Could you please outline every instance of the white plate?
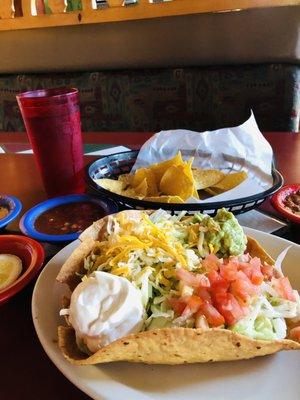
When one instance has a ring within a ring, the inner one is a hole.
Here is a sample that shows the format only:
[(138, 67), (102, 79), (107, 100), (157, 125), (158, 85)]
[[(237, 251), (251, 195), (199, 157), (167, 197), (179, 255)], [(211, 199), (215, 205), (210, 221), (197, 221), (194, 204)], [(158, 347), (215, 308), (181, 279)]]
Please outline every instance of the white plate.
[[(35, 328), (41, 343), (49, 357), (63, 374), (75, 385), (94, 399), (121, 400), (148, 400), (152, 399), (167, 400), (185, 399), (194, 400), (236, 400), (247, 399), (264, 400), (268, 399), (277, 400), (288, 399), (292, 400), (299, 398), (300, 389), (299, 370), (300, 363), (299, 352), (295, 351), (283, 352), (270, 356), (256, 358), (252, 360), (206, 364), (196, 364), (176, 366), (159, 366), (127, 363), (121, 362), (98, 366), (86, 366), (80, 367), (69, 364), (62, 356), (57, 346), (57, 327), (62, 321), (59, 315), (60, 301), (65, 288), (55, 282), (55, 278), (62, 264), (78, 244), (78, 240), (67, 246), (54, 256), (41, 273), (34, 289), (32, 303), (32, 312)], [(294, 288), (300, 289), (300, 246), (295, 244), (288, 253), (283, 264), (285, 274), (289, 276)], [(273, 257), (277, 256), (281, 250), (291, 243), (278, 237), (251, 229), (245, 228), (246, 233), (256, 238)]]

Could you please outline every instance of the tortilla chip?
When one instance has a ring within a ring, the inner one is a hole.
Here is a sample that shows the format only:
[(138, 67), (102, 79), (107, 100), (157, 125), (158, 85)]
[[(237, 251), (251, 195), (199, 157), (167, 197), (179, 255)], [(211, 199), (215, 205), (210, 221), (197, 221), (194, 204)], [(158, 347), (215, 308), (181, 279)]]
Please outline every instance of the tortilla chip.
[(124, 188), (124, 183), (121, 181), (112, 179), (104, 178), (102, 179), (95, 179), (94, 182), (98, 185), (105, 189), (110, 191), (114, 193), (120, 194)]
[(131, 186), (131, 183), (133, 175), (131, 174), (122, 174), (118, 176), (118, 180), (122, 182), (123, 182), (123, 188), (126, 189), (130, 184)]
[(192, 171), (195, 182), (195, 186), (197, 190), (199, 190), (207, 188), (216, 184), (222, 180), (224, 178), (225, 174), (221, 171), (214, 169), (207, 169), (193, 168)]
[[(145, 194), (144, 195), (152, 196), (156, 196), (158, 193), (155, 174), (154, 173), (150, 168), (141, 168), (136, 171), (132, 178), (132, 187), (135, 188), (136, 192), (138, 193), (144, 193), (144, 189), (147, 184), (147, 190)], [(147, 182), (143, 184), (142, 192), (141, 191), (141, 190), (137, 188), (142, 184), (143, 181)]]
[[(87, 365), (119, 361), (141, 362), (152, 364), (175, 364), (240, 360), (271, 354), (283, 350), (300, 350), (300, 343), (288, 339), (267, 341), (268, 340), (256, 340), (233, 332), (227, 329), (215, 328), (205, 330), (190, 328), (166, 328), (140, 332), (117, 340), (98, 350), (95, 354), (88, 356), (79, 350), (76, 343), (75, 332), (72, 327), (58, 326), (58, 344), (65, 358), (71, 363), (77, 365)], [(78, 283), (81, 281), (77, 273), (82, 271), (84, 258), (91, 250), (97, 240), (101, 240), (111, 217), (109, 216), (95, 223), (80, 235), (79, 239), (83, 241), (74, 251), (70, 257), (64, 264), (57, 277), (57, 281), (69, 284), (72, 291), (76, 278)], [(273, 265), (274, 261), (254, 239), (248, 237), (247, 250), (252, 257), (258, 256), (264, 262)], [(131, 210), (121, 212), (129, 219), (141, 220), (144, 211)], [(153, 211), (145, 211), (149, 214)]]
[(139, 168), (141, 169), (137, 169), (135, 173), (132, 176), (131, 186), (136, 187), (141, 184), (143, 180), (147, 178), (148, 174), (152, 174), (152, 177), (156, 178), (155, 177), (153, 171), (149, 170), (151, 169), (143, 168)]
[(225, 175), (225, 177), (220, 181), (216, 184), (206, 189), (209, 193), (216, 195), (232, 189), (237, 186), (244, 181), (247, 177), (247, 173), (243, 171), (238, 172)]
[(144, 197), (146, 196), (148, 192), (148, 187), (147, 180), (145, 177), (140, 184), (134, 188), (134, 190), (136, 193), (136, 194), (141, 196)]
[(162, 178), (160, 182), (159, 189), (164, 195), (170, 195), (177, 196), (181, 197), (184, 201), (194, 194), (194, 186), (193, 179), (188, 175), (187, 170), (185, 166), (180, 165), (178, 166), (172, 166), (167, 169)]
[(247, 245), (246, 252), (250, 254), (252, 257), (256, 257), (260, 258), (261, 261), (268, 264), (272, 266), (273, 265), (275, 264), (275, 260), (262, 248), (258, 242), (258, 241), (251, 237), (247, 237)]
[(141, 332), (115, 341), (99, 350), (94, 355), (88, 356), (83, 353), (77, 348), (74, 330), (70, 327), (59, 326), (58, 331), (58, 344), (65, 358), (71, 363), (77, 365), (87, 365), (119, 361), (141, 362), (151, 364), (168, 364), (170, 365), (188, 363), (205, 362), (228, 361), (246, 359), (271, 354), (281, 350), (285, 350), (300, 349), (300, 344), (290, 340), (270, 341), (255, 340), (233, 332), (229, 330), (217, 328), (206, 330), (186, 328), (167, 328)]
[(184, 202), (182, 198), (178, 196), (174, 196), (162, 195), (162, 196), (146, 197), (142, 200), (152, 201), (154, 202), (171, 203), (184, 203)]
[[(139, 199), (143, 199), (145, 195), (139, 194), (135, 191), (135, 189), (128, 187), (127, 189), (123, 190), (120, 194), (123, 196), (133, 198)], [(140, 188), (141, 190), (145, 189), (144, 185), (143, 187)]]
[(185, 165), (184, 167), (184, 171), (185, 173), (193, 183), (193, 191), (192, 196), (197, 199), (199, 199), (199, 196), (197, 191), (196, 184), (192, 171), (192, 164), (194, 160), (194, 157), (191, 157)]
[(179, 151), (176, 156), (168, 160), (158, 163), (154, 164), (148, 167), (154, 172), (156, 178), (157, 186), (158, 184), (158, 187), (162, 177), (168, 168), (175, 166), (183, 165), (184, 163), (183, 158), (182, 160), (181, 152)]

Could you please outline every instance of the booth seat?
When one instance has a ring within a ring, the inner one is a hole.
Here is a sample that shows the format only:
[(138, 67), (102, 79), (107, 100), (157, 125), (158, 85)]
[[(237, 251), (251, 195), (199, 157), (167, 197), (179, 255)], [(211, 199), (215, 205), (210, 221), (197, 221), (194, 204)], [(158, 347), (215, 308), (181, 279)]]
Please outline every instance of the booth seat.
[(9, 74), (0, 74), (0, 130), (11, 132), (25, 131), (15, 97), (17, 93), (40, 88), (70, 86), (79, 88), (83, 131), (157, 131), (163, 129), (184, 128), (197, 131), (210, 130), (239, 124), (247, 118), (252, 108), (259, 127), (263, 131), (299, 131), (300, 91), (300, 65), (275, 63), (252, 65), (172, 68), (127, 70), (113, 70), (80, 72)]

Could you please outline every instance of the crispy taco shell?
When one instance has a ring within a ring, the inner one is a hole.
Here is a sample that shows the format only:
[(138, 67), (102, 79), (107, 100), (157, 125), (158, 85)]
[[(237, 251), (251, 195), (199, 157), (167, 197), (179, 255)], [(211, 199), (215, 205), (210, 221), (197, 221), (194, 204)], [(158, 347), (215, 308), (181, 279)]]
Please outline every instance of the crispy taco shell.
[[(271, 341), (257, 340), (238, 334), (226, 329), (215, 328), (206, 330), (187, 328), (168, 328), (145, 331), (125, 337), (115, 341), (99, 350), (94, 354), (90, 356), (80, 351), (76, 343), (75, 332), (71, 326), (58, 326), (58, 344), (64, 356), (70, 363), (78, 365), (86, 365), (119, 361), (141, 362), (152, 364), (177, 364), (216, 361), (226, 361), (246, 359), (275, 353), (281, 350), (300, 350), (300, 343), (288, 339)], [(83, 272), (83, 260), (92, 250), (96, 240), (100, 240), (106, 229), (110, 217), (105, 217), (94, 224), (81, 234), (80, 238), (82, 242), (75, 250), (64, 264), (57, 277), (57, 281), (67, 284), (72, 291), (81, 281), (77, 274)], [(264, 262), (273, 265), (274, 261), (263, 249), (255, 239), (248, 237), (247, 250), (252, 257), (258, 257)], [(142, 211), (122, 211), (133, 218), (138, 217)]]

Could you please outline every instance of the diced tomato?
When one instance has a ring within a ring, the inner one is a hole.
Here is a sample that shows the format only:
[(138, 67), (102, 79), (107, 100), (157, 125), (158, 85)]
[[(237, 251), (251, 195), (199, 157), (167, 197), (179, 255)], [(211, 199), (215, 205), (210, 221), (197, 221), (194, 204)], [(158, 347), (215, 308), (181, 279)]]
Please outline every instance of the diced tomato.
[(262, 273), (265, 279), (270, 280), (271, 280), (271, 279), (274, 275), (274, 267), (270, 265), (266, 264), (264, 265), (262, 265), (261, 268)]
[(207, 302), (204, 302), (197, 313), (196, 316), (200, 315), (204, 315), (206, 318), (209, 325), (213, 327), (217, 327), (225, 324), (225, 319), (213, 305)]
[(261, 269), (261, 262), (259, 258), (258, 257), (254, 257), (248, 262), (250, 263), (240, 262), (238, 268), (238, 269), (244, 272), (245, 275), (250, 279), (252, 283), (256, 285), (260, 285), (263, 281), (263, 275)]
[(272, 280), (276, 290), (278, 291), (279, 295), (288, 300), (292, 301), (296, 301), (296, 298), (289, 280), (287, 277), (281, 277), (277, 279)]
[(250, 260), (250, 264), (252, 268), (251, 281), (252, 283), (256, 285), (260, 285), (263, 281), (263, 275), (261, 271), (261, 262), (259, 258), (257, 257), (255, 257)]
[(229, 261), (227, 264), (224, 264), (220, 265), (220, 275), (227, 281), (233, 281), (236, 279), (236, 275), (238, 270), (238, 264), (230, 260)]
[(250, 279), (251, 279), (252, 273), (252, 267), (250, 263), (240, 262), (239, 265), (238, 269), (241, 271), (243, 271), (246, 276)]
[(179, 280), (183, 281), (183, 283), (189, 286), (194, 286), (194, 287), (198, 285), (198, 283), (195, 277), (195, 274), (192, 273), (188, 271), (183, 268), (180, 268), (176, 269), (176, 275)]
[(230, 290), (231, 293), (239, 300), (243, 303), (247, 304), (250, 300), (252, 296), (256, 294), (258, 291), (258, 289), (242, 271), (237, 272), (237, 279), (231, 283)]
[(203, 274), (196, 274), (196, 276), (199, 282), (199, 286), (206, 288), (209, 288), (210, 286), (210, 282), (208, 278), (208, 277)]
[(300, 342), (300, 326), (296, 327), (290, 330), (289, 335), (290, 338), (292, 339)]
[(175, 312), (176, 314), (181, 315), (186, 307), (186, 302), (179, 298), (169, 298), (168, 301), (171, 306)]
[(258, 269), (259, 269), (261, 265), (261, 261), (260, 258), (256, 257), (252, 257), (254, 258), (251, 258), (249, 262), (253, 268)]
[(220, 265), (220, 261), (216, 255), (212, 253), (205, 257), (202, 263), (203, 266), (208, 272), (214, 270), (218, 270)]
[(200, 298), (200, 297), (192, 295), (187, 298), (187, 305), (190, 309), (192, 312), (192, 314), (196, 313), (199, 309), (202, 306), (203, 302)]
[(184, 316), (191, 316), (196, 313), (199, 309), (203, 302), (200, 297), (192, 295), (193, 296), (186, 296), (179, 298), (170, 298), (168, 299), (169, 303), (175, 312), (176, 314)]
[(179, 280), (182, 280), (186, 285), (194, 287), (200, 287), (198, 286), (205, 287), (210, 287), (210, 282), (208, 278), (203, 274), (196, 274), (188, 271), (182, 268), (178, 268), (176, 271), (176, 274)]
[(226, 322), (229, 326), (234, 324), (244, 316), (244, 311), (234, 296), (230, 293), (219, 293), (214, 296), (215, 304), (216, 307), (219, 312), (224, 318)]
[(199, 287), (197, 288), (196, 288), (194, 292), (195, 294), (196, 295), (200, 297), (203, 301), (208, 301), (206, 302), (212, 303), (212, 299), (210, 294), (206, 288)]
[(222, 276), (215, 271), (211, 271), (208, 275), (211, 285), (211, 293), (225, 292), (229, 289), (230, 283), (225, 280)]
[(213, 270), (209, 272), (208, 275), (207, 275), (211, 285), (212, 285), (217, 281), (220, 279), (220, 275), (219, 274), (216, 270)]
[(193, 312), (190, 308), (189, 306), (186, 306), (183, 311), (181, 315), (183, 318), (184, 316), (186, 320), (187, 319), (193, 316), (194, 313)]

